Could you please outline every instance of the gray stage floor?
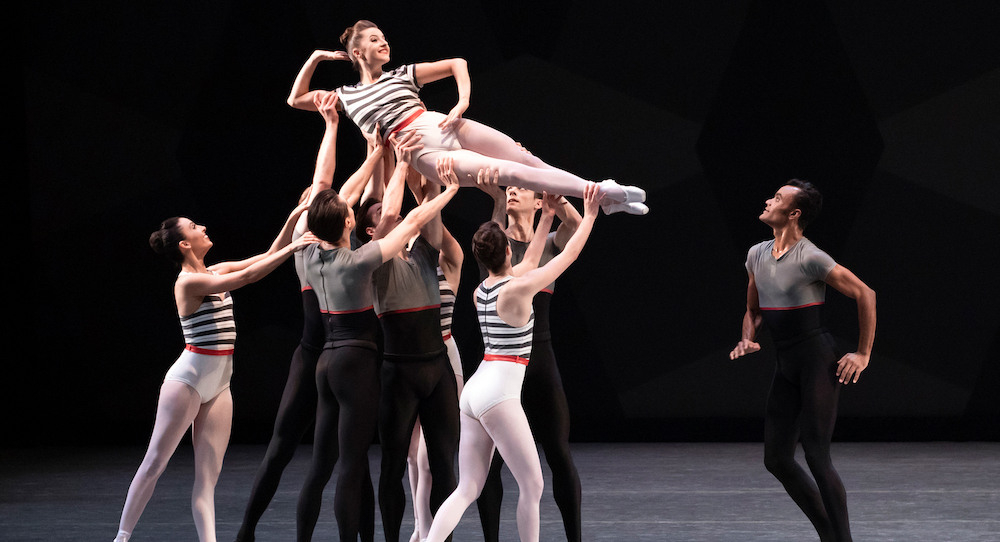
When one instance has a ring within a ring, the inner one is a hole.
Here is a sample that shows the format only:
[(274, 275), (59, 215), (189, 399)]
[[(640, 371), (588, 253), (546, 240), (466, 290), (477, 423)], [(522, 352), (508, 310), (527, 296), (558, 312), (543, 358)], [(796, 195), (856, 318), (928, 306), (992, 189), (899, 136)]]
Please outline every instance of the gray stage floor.
[[(805, 518), (762, 466), (762, 444), (580, 444), (573, 447), (583, 486), (584, 540), (765, 542), (818, 540)], [(855, 541), (1000, 541), (1000, 443), (835, 443), (834, 460), (847, 487)], [(0, 451), (0, 541), (85, 540), (112, 541), (127, 487), (144, 450), (137, 448), (73, 448)], [(191, 446), (182, 444), (163, 477), (131, 540), (136, 541), (197, 541), (190, 512)], [(228, 452), (216, 496), (219, 541), (231, 542), (238, 528), (251, 483), (264, 450), (264, 446), (232, 446)], [(260, 542), (294, 540), (294, 508), (312, 448), (305, 446), (299, 450), (256, 534)], [(544, 462), (547, 489), (542, 502), (541, 541), (565, 540)], [(517, 540), (515, 520), (516, 484), (505, 469), (505, 496), (501, 540)], [(458, 542), (483, 540), (475, 506), (466, 513), (453, 538)], [(332, 489), (327, 490), (321, 519), (314, 541), (337, 539), (332, 510)], [(407, 535), (413, 529), (409, 508), (401, 531)], [(373, 475), (377, 472), (379, 448), (371, 448)], [(375, 540), (383, 540), (379, 524)]]

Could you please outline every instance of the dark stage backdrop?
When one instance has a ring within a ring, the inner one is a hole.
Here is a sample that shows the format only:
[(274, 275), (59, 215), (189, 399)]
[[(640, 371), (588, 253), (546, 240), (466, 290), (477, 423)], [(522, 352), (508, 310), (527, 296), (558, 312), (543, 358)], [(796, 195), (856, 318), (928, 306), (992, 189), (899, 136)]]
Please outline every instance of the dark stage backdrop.
[[(996, 2), (698, 0), (663, 2), (490, 1), (389, 3), (312, 1), (260, 2), (77, 2), (21, 2), (20, 48), (7, 55), (9, 72), (23, 75), (11, 124), (15, 143), (24, 143), (7, 175), (8, 209), (15, 209), (6, 264), (13, 326), (9, 327), (3, 445), (51, 443), (144, 443), (149, 436), (160, 379), (183, 347), (171, 293), (174, 270), (146, 244), (161, 219), (180, 214), (205, 224), (215, 243), (208, 262), (247, 257), (265, 249), (310, 178), (323, 128), (319, 115), (289, 109), (284, 98), (301, 64), (315, 48), (336, 48), (341, 30), (361, 17), (377, 22), (392, 44), (393, 65), (458, 56), (468, 59), (474, 88), (467, 116), (498, 128), (550, 163), (595, 180), (612, 177), (648, 190), (649, 216), (602, 216), (582, 257), (559, 282), (553, 304), (554, 343), (572, 411), (574, 440), (757, 440), (774, 360), (772, 343), (765, 333), (762, 352), (735, 363), (726, 356), (739, 337), (746, 292), (745, 250), (771, 234), (757, 219), (766, 198), (789, 177), (812, 179), (828, 197), (825, 211), (806, 234), (878, 292), (878, 332), (871, 364), (859, 383), (842, 393), (837, 439), (997, 439), (999, 422), (1000, 282), (994, 278), (1000, 259), (1000, 101), (1000, 5)], [(302, 323), (297, 283), (290, 262), (266, 279), (235, 292), (239, 337), (236, 357), (234, 442), (266, 442)], [(475, 369), (481, 345), (469, 297), (477, 275), (470, 252), (454, 325), (468, 375)], [(461, 192), (444, 212), (445, 223), (466, 246), (475, 228), (489, 216), (489, 198), (472, 187)], [(830, 327), (843, 349), (857, 345), (855, 303), (830, 290), (826, 309)], [(351, 121), (341, 121), (338, 183), (361, 162), (364, 144)], [(452, 80), (427, 85), (421, 95), (430, 108), (447, 112), (457, 96)], [(326, 63), (313, 81), (325, 89), (357, 80), (346, 64)]]

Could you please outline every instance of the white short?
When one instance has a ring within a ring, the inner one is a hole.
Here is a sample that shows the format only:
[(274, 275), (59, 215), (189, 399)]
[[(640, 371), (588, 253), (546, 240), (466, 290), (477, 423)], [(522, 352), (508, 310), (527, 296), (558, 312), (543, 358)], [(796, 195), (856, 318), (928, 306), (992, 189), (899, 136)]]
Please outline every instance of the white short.
[(233, 373), (233, 355), (212, 355), (196, 353), (185, 349), (166, 373), (163, 381), (180, 381), (192, 387), (199, 393), (202, 403), (207, 403), (230, 386), (231, 377)]
[(480, 364), (473, 376), (468, 380), (463, 388), (459, 404), (461, 412), (478, 420), (482, 415), (501, 402), (512, 399), (520, 400), (522, 386), (526, 368), (523, 364), (507, 361), (488, 361), (484, 360)]
[(420, 156), (433, 152), (452, 151), (462, 149), (454, 130), (443, 131), (438, 125), (445, 119), (446, 115), (433, 111), (425, 111), (398, 132), (397, 137), (408, 131), (417, 131), (421, 137), (420, 143), (424, 147), (413, 154), (411, 163), (416, 163)]

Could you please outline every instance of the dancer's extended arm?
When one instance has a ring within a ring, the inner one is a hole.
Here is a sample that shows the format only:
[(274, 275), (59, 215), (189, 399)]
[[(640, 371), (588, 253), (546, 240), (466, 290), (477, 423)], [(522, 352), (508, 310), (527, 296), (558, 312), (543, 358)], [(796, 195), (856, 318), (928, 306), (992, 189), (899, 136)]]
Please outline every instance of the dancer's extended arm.
[(380, 239), (386, 236), (395, 226), (402, 208), (402, 201), (405, 188), (405, 181), (409, 167), (409, 161), (413, 151), (418, 150), (423, 146), (419, 144), (420, 136), (414, 132), (408, 132), (399, 139), (395, 134), (390, 137), (390, 142), (394, 148), (397, 159), (395, 168), (385, 189), (384, 196), (381, 203), (381, 218), (375, 229), (373, 239)]
[(555, 208), (556, 215), (560, 220), (560, 225), (557, 227), (554, 239), (554, 243), (557, 248), (562, 249), (575, 232), (582, 220), (582, 217), (575, 207), (564, 197), (561, 197)]
[(336, 93), (328, 93), (324, 95), (314, 95), (314, 105), (323, 118), (326, 126), (319, 150), (310, 193), (307, 203), (311, 203), (318, 193), (332, 187), (332, 181), (336, 166), (336, 147), (339, 118), (336, 108), (339, 99)]
[(272, 253), (266, 253), (239, 263), (243, 263), (253, 260), (252, 264), (241, 267), (231, 267), (223, 265), (210, 266), (208, 269), (218, 274), (193, 273), (181, 275), (175, 285), (175, 293), (179, 307), (181, 299), (199, 299), (206, 295), (234, 290), (259, 280), (274, 270), (292, 254), (308, 244), (320, 242), (310, 231), (306, 234)]
[(730, 353), (730, 359), (734, 360), (742, 356), (759, 351), (760, 347), (759, 343), (754, 342), (757, 333), (762, 324), (762, 318), (757, 289), (755, 283), (754, 275), (749, 273), (747, 296), (747, 309), (744, 315), (742, 323), (741, 338), (737, 345)]
[(840, 265), (836, 265), (826, 278), (826, 283), (845, 295), (856, 300), (858, 307), (858, 315), (860, 330), (858, 348), (856, 352), (844, 355), (838, 363), (837, 375), (841, 383), (847, 384), (857, 381), (862, 371), (866, 369), (869, 362), (874, 340), (876, 325), (876, 293), (848, 269)]
[(434, 220), (440, 220), (440, 210), (451, 200), (458, 189), (458, 180), (445, 179), (445, 189), (441, 194), (411, 210), (403, 220), (383, 238), (378, 241), (385, 262), (400, 252), (413, 236), (424, 227), (427, 222)]
[[(239, 271), (245, 269), (262, 260), (278, 252), (288, 245), (291, 241), (292, 235), (297, 221), (302, 212), (308, 209), (308, 204), (304, 203), (296, 207), (287, 218), (283, 226), (267, 251), (258, 255), (243, 260), (235, 261), (220, 262), (208, 267), (209, 270), (221, 274), (227, 274)], [(224, 289), (218, 291), (228, 291)]]
[(519, 277), (532, 270), (537, 268), (545, 247), (554, 217), (557, 211), (556, 207), (562, 196), (551, 196), (543, 192), (541, 216), (530, 242), (520, 262), (512, 267), (512, 272), (515, 277)]
[(510, 325), (523, 325), (527, 320), (529, 314), (531, 300), (538, 291), (557, 279), (580, 254), (592, 230), (595, 219), (600, 210), (601, 194), (596, 184), (588, 183), (584, 191), (585, 213), (577, 230), (568, 242), (564, 250), (543, 266), (529, 271), (522, 276), (510, 280), (499, 295), (497, 308), (499, 316)]

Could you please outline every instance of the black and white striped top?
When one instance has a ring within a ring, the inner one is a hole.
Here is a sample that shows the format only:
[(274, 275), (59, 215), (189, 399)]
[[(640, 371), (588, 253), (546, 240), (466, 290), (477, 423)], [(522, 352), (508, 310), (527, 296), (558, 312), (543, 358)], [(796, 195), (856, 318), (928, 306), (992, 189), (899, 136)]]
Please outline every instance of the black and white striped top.
[(414, 64), (408, 64), (382, 74), (377, 81), (369, 84), (358, 83), (353, 85), (346, 85), (336, 89), (344, 112), (360, 129), (369, 134), (374, 132), (375, 124), (379, 123), (380, 135), (383, 139), (397, 126), (418, 110), (422, 110), (418, 93), (421, 86), (416, 82)]
[(452, 318), (456, 296), (446, 278), (440, 266), (437, 268), (440, 298), (440, 305), (441, 327), (442, 337), (446, 340), (451, 336)]
[(202, 303), (196, 311), (188, 316), (180, 317), (185, 343), (190, 346), (211, 350), (231, 350), (235, 347), (236, 333), (236, 328), (233, 310), (233, 299), (228, 291), (221, 294), (211, 294), (204, 297)]
[(497, 314), (497, 300), (500, 290), (513, 277), (509, 277), (498, 282), (491, 287), (487, 287), (482, 282), (476, 289), (476, 305), (484, 346), (484, 360), (501, 360), (518, 362), (526, 365), (530, 357), (534, 320), (534, 314), (533, 309), (526, 324), (520, 327), (514, 327), (504, 322)]

